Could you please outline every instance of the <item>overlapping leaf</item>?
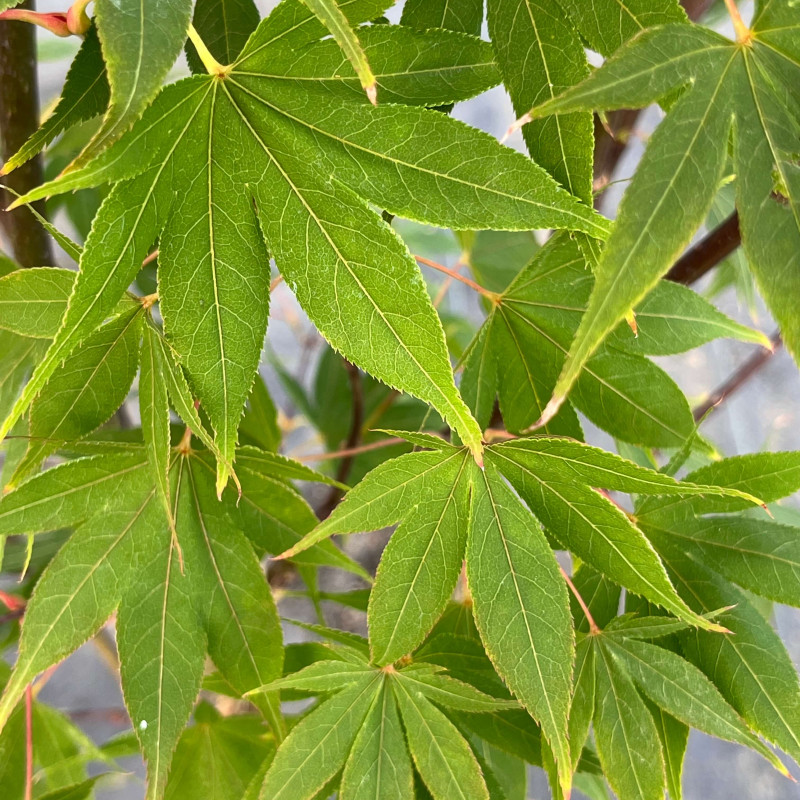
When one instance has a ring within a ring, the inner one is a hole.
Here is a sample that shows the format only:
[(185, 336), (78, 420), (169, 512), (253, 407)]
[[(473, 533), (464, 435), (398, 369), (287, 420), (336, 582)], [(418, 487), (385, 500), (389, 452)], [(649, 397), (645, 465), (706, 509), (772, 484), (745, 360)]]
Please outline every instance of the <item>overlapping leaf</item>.
[(421, 660), (401, 669), (377, 669), (356, 651), (334, 648), (330, 654), (347, 660), (320, 660), (267, 686), (266, 690), (299, 688), (317, 694), (334, 694), (294, 726), (265, 776), (260, 797), (310, 800), (343, 766), (340, 794), (346, 800), (374, 797), (401, 800), (412, 793), (412, 761), (435, 800), (453, 797), (474, 798), (489, 797), (480, 767), (467, 741), (437, 706), (459, 710), (469, 715), (517, 707), (515, 702), (495, 698), (442, 673), (441, 669)]
[(110, 105), (100, 128), (76, 161), (71, 165), (73, 169), (88, 162), (117, 139), (133, 124), (156, 94), (184, 45), (191, 16), (191, 2), (185, 0), (98, 0), (95, 6), (95, 17), (103, 52), (110, 92)]
[[(462, 391), (481, 425), (488, 425), (496, 394), (508, 430), (522, 432), (539, 418), (555, 385), (592, 290), (593, 278), (579, 243), (562, 234), (549, 241), (498, 298), (484, 326), (474, 340), (466, 356)], [(644, 356), (681, 352), (722, 335), (767, 344), (765, 337), (730, 320), (689, 289), (663, 283), (637, 308), (638, 337), (623, 321), (605, 344), (584, 366), (569, 399), (595, 423), (622, 440), (658, 446), (679, 446), (695, 427), (686, 399), (668, 375)], [(571, 404), (567, 402), (546, 427), (547, 432), (582, 438), (580, 426)]]
[(753, 24), (744, 41), (734, 42), (699, 26), (667, 25), (643, 32), (582, 83), (534, 109), (532, 115), (640, 107), (687, 87), (656, 131), (621, 203), (615, 228), (596, 269), (596, 285), (543, 421), (552, 416), (605, 336), (626, 316), (663, 275), (708, 213), (725, 166), (729, 134), (734, 128), (737, 201), (744, 245), (759, 286), (783, 330), (788, 346), (797, 355), (799, 319), (786, 298), (798, 296), (796, 257), (800, 232), (797, 171), (793, 163), (797, 149), (800, 109), (795, 91), (800, 75), (797, 54), (784, 46), (786, 36), (800, 27), (800, 16), (790, 4), (759, 3)]
[[(109, 447), (107, 453), (67, 462), (27, 481), (0, 501), (0, 535), (32, 534), (69, 526), (76, 529), (43, 575), (26, 610), (19, 657), (0, 703), (0, 725), (5, 722), (25, 687), (38, 673), (65, 657), (96, 632), (118, 607), (117, 631), (123, 690), (149, 769), (148, 797), (162, 797), (174, 749), (194, 705), (208, 652), (232, 693), (239, 695), (278, 677), (282, 661), (281, 632), (272, 598), (251, 543), (241, 530), (248, 530), (260, 552), (277, 550), (298, 540), (317, 521), (290, 483), (292, 478), (316, 478), (314, 472), (277, 455), (245, 447), (241, 472), (249, 474), (240, 502), (251, 507), (239, 515), (235, 490), (220, 503), (214, 495), (214, 469), (208, 453), (186, 449), (170, 450), (164, 427), (168, 421), (160, 335), (147, 323), (142, 403), (145, 446)], [(306, 562), (354, 568), (351, 562), (328, 543)], [(272, 696), (260, 694), (253, 700), (276, 731), (281, 732), (283, 723)], [(252, 479), (266, 481), (273, 506), (265, 505)], [(168, 475), (164, 454), (173, 462)]]
[[(770, 625), (743, 594), (702, 561), (706, 554), (692, 544), (691, 537), (682, 534), (686, 521), (647, 513), (641, 519), (641, 526), (660, 553), (680, 594), (692, 607), (701, 612), (730, 607), (718, 620), (733, 632), (733, 636), (717, 637), (688, 633), (682, 635), (683, 650), (687, 657), (705, 672), (715, 685), (751, 727), (797, 760), (800, 755), (800, 688), (795, 670), (782, 642)], [(723, 569), (728, 573), (732, 560), (737, 566), (737, 580), (742, 581), (741, 555), (732, 557), (724, 550), (720, 559)], [(774, 577), (761, 591), (771, 594), (775, 587)], [(716, 554), (710, 563), (716, 567)]]
[[(357, 485), (329, 518), (284, 555), (294, 555), (334, 534), (371, 530), (402, 521), (384, 554), (370, 603), (370, 641), (373, 657), (383, 665), (416, 648), (441, 613), (457, 579), (466, 541), (466, 567), (476, 621), (487, 653), (507, 685), (540, 724), (555, 756), (562, 786), (570, 787), (571, 761), (567, 733), (573, 653), (571, 620), (566, 590), (551, 550), (531, 510), (553, 535), (593, 566), (697, 627), (720, 630), (713, 622), (694, 613), (676, 593), (655, 551), (635, 524), (593, 487), (643, 494), (737, 494), (737, 490), (684, 483), (572, 440), (536, 438), (487, 447), (485, 470), (478, 470), (466, 451), (425, 435), (408, 435), (413, 443), (435, 448), (384, 462)], [(530, 506), (530, 511), (501, 478), (502, 471)], [(465, 524), (467, 497), (471, 497), (468, 528)], [(437, 569), (440, 580), (431, 581), (430, 570)]]
[[(82, 170), (39, 191), (44, 194), (108, 180), (119, 181), (97, 215), (63, 327), (5, 427), (11, 426), (58, 360), (73, 349), (104, 316), (158, 234), (161, 238), (159, 265), (161, 306), (166, 330), (213, 425), (220, 453), (219, 487), (223, 486), (233, 457), (238, 421), (254, 374), (266, 325), (268, 262), (258, 223), (286, 280), (322, 333), (346, 356), (384, 381), (432, 403), (475, 452), (481, 448), (478, 428), (455, 390), (439, 323), (422, 286), (416, 266), (401, 243), (363, 201), (371, 201), (394, 213), (454, 227), (571, 227), (602, 238), (607, 223), (561, 189), (541, 169), (486, 136), (440, 114), (401, 106), (372, 107), (318, 81), (318, 62), (311, 57), (311, 81), (299, 79), (296, 54), (287, 60), (285, 47), (297, 47), (301, 31), (315, 27), (290, 0), (261, 24), (227, 77), (197, 77), (167, 88), (137, 126), (108, 152)], [(445, 72), (429, 74), (431, 103), (450, 97), (452, 90)], [(463, 38), (454, 34), (456, 65), (463, 57)], [(343, 8), (357, 24), (367, 9)], [(384, 35), (381, 46), (389, 52), (393, 42)], [(291, 80), (280, 76), (282, 64), (291, 72)], [(461, 156), (465, 149), (473, 154), (467, 165)], [(175, 191), (182, 203), (171, 204)]]
[(93, 25), (88, 31), (67, 75), (59, 101), (52, 113), (30, 137), (20, 150), (3, 165), (2, 174), (7, 174), (32, 158), (61, 133), (77, 123), (94, 117), (104, 112), (109, 101), (109, 87), (96, 26)]
[(680, 797), (680, 776), (688, 726), (751, 748), (768, 760), (784, 775), (789, 775), (782, 763), (756, 736), (714, 685), (691, 663), (670, 650), (638, 639), (633, 627), (658, 629), (659, 617), (632, 618), (626, 626), (611, 623), (604, 632), (596, 629), (579, 644), (574, 696), (569, 728), (579, 750), (592, 720), (600, 758), (607, 779), (621, 800), (662, 797), (667, 783), (672, 794)]

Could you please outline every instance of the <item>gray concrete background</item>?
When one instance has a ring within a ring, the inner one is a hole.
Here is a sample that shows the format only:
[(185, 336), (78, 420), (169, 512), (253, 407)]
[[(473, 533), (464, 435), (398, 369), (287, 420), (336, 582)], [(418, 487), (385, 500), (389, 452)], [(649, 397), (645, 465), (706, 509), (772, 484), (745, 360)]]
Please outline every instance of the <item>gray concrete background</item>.
[[(703, 431), (725, 454), (800, 448), (799, 406), (800, 374), (789, 356), (780, 351), (746, 387), (714, 412)], [(800, 797), (800, 788), (780, 777), (759, 757), (745, 749), (692, 732), (684, 777), (686, 800), (788, 800)], [(40, 694), (42, 700), (66, 711), (97, 741), (103, 741), (127, 727), (118, 680), (94, 644), (89, 643), (64, 662)], [(679, 358), (659, 359), (693, 401), (699, 401), (754, 352), (753, 346), (719, 340)], [(285, 286), (275, 292), (267, 343), (293, 374), (313, 377), (313, 361), (319, 351), (309, 324)], [(500, 137), (515, 118), (503, 89), (498, 88), (456, 107), (454, 116)], [(70, 55), (78, 44), (42, 34), (41, 93), (44, 106), (59, 92)], [(604, 212), (612, 216), (627, 178), (633, 173), (648, 135), (660, 116), (653, 108), (644, 115), (614, 179), (623, 181), (608, 190)], [(128, 761), (131, 777), (106, 786), (96, 793), (101, 800), (140, 800), (143, 796), (142, 767), (136, 758)], [(796, 664), (800, 662), (800, 612), (777, 606), (774, 620)], [(770, 334), (776, 327), (762, 307), (754, 324), (731, 291), (717, 299), (723, 311)], [(374, 564), (387, 537), (383, 533), (350, 538), (346, 545), (351, 554)], [(448, 308), (479, 323), (482, 315), (472, 293), (458, 284), (448, 293)], [(364, 620), (360, 614), (328, 606), (329, 622), (355, 630), (364, 630)], [(300, 430), (289, 439), (291, 452), (309, 452), (320, 446), (310, 432)], [(540, 770), (532, 770), (528, 797), (542, 800), (550, 795)], [(265, 376), (282, 410), (291, 411), (289, 400), (271, 370), (265, 369)], [(281, 604), (282, 613), (290, 617), (310, 618), (310, 610), (302, 601), (288, 600)], [(338, 589), (345, 588), (350, 578), (330, 574), (324, 579)], [(41, 0), (40, 10), (58, 10), (64, 4), (62, 0)], [(522, 150), (518, 134), (508, 144)], [(288, 630), (286, 639), (297, 640), (297, 630)], [(445, 263), (456, 251), (439, 253)], [(311, 345), (301, 350), (297, 340), (311, 341)], [(608, 444), (603, 434), (597, 434), (596, 443)], [(391, 16), (394, 22), (400, 15), (393, 9)], [(794, 775), (800, 777), (800, 770), (791, 765)], [(273, 2), (260, 3), (265, 11)]]

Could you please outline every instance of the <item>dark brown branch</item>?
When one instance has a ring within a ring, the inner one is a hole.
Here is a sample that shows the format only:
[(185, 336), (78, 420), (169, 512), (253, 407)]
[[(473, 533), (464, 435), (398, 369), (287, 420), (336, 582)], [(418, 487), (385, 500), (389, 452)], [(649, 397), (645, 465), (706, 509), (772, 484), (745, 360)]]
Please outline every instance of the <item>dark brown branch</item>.
[(738, 213), (735, 212), (720, 225), (708, 233), (699, 241), (691, 247), (678, 259), (665, 276), (667, 280), (686, 285), (694, 283), (738, 248), (741, 242)]
[[(618, 163), (627, 147), (630, 136), (641, 113), (641, 109), (620, 109), (607, 114), (607, 128), (601, 123), (599, 117), (595, 115), (594, 187), (597, 193), (595, 197), (595, 205), (598, 205), (603, 191), (610, 181)], [(684, 8), (690, 20), (697, 22), (713, 4), (713, 0), (681, 0), (681, 4)]]
[(630, 135), (641, 112), (637, 109), (621, 109), (607, 114), (605, 127), (601, 122), (599, 117), (595, 115), (594, 185), (597, 192), (595, 199), (595, 205), (599, 204), (603, 191), (610, 181), (618, 163), (627, 147)]
[(709, 411), (718, 407), (739, 389), (769, 361), (782, 345), (782, 340), (779, 332), (775, 332), (770, 340), (773, 349), (762, 349), (747, 361), (724, 382), (702, 403), (693, 410), (693, 415), (696, 422), (704, 418)]
[[(350, 431), (345, 444), (345, 450), (353, 450), (357, 448), (361, 440), (363, 422), (364, 418), (364, 403), (362, 382), (358, 367), (345, 360), (345, 364), (350, 382), (352, 401), (352, 414)], [(333, 510), (343, 495), (342, 489), (334, 486), (319, 510), (320, 519), (325, 519)], [(342, 458), (336, 473), (336, 480), (342, 483), (346, 482), (353, 465), (355, 454), (351, 453)]]
[[(14, 154), (37, 128), (39, 123), (39, 104), (36, 68), (36, 49), (35, 26), (17, 21), (0, 21), (0, 136), (2, 140), (2, 157), (4, 162)], [(53, 264), (49, 236), (27, 208), (21, 207), (11, 212), (0, 212), (0, 223), (15, 259), (22, 267)], [(21, 194), (43, 182), (41, 157), (37, 156), (2, 179), (3, 183)], [(7, 192), (0, 193), (0, 204), (4, 209), (11, 201)], [(36, 205), (38, 211), (44, 215), (44, 206), (42, 201)], [(33, 8), (33, 1), (29, 0), (21, 8)]]

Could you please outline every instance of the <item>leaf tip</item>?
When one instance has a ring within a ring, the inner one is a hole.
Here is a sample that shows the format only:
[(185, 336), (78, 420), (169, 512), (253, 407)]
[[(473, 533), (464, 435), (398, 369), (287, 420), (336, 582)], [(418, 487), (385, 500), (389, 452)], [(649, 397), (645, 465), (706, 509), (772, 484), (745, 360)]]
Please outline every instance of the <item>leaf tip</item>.
[(377, 85), (374, 81), (373, 83), (364, 87), (367, 97), (373, 106), (377, 106)]
[(216, 489), (217, 499), (221, 501), (223, 492), (227, 485), (230, 474), (229, 468), (225, 463), (218, 462), (216, 485)]
[(553, 395), (544, 409), (539, 419), (526, 429), (523, 433), (527, 434), (532, 432), (547, 425), (550, 421), (558, 412), (565, 399), (565, 395)]
[(528, 112), (516, 120), (511, 124), (500, 141), (504, 143), (518, 130), (533, 120), (532, 112)]
[(638, 338), (638, 325), (635, 312), (632, 308), (625, 316), (625, 320), (632, 332), (634, 336), (634, 338)]

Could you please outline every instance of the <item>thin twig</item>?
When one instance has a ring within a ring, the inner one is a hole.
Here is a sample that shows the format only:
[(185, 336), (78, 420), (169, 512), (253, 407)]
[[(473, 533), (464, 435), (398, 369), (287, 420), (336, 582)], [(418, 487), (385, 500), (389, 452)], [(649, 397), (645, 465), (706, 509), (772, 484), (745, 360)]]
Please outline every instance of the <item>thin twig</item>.
[(780, 333), (776, 331), (770, 339), (771, 349), (761, 349), (738, 369), (725, 381), (702, 403), (693, 410), (693, 415), (696, 422), (702, 420), (710, 410), (718, 408), (721, 404), (737, 391), (771, 359), (782, 344)]
[(678, 259), (665, 276), (667, 280), (686, 285), (692, 284), (736, 250), (741, 243), (738, 212), (734, 212), (718, 226), (705, 235), (701, 240), (691, 247)]
[(346, 449), (324, 453), (296, 456), (291, 456), (296, 460), (302, 462), (331, 460), (364, 453), (390, 446), (403, 443), (407, 440), (395, 437), (363, 445), (350, 449)]
[(376, 407), (362, 425), (362, 438), (371, 430), (375, 428), (381, 418), (401, 395), (399, 391), (395, 389), (391, 389), (383, 400)]
[(282, 275), (280, 274), (273, 279), (272, 279), (270, 284), (269, 291), (271, 293), (282, 283), (284, 279)]
[[(433, 302), (434, 308), (438, 308), (440, 306), (453, 283), (454, 279), (452, 276), (448, 276), (439, 288)], [(462, 267), (467, 265), (461, 259), (452, 270), (459, 274)]]
[(26, 763), (25, 784), (25, 792), (24, 796), (25, 800), (32, 800), (33, 794), (33, 742), (32, 719), (33, 694), (31, 685), (28, 684), (25, 691), (25, 723), (26, 727), (25, 738)]
[(159, 248), (155, 248), (150, 254), (148, 254), (142, 262), (142, 267), (143, 267), (151, 263), (157, 259), (159, 255)]
[(585, 616), (589, 624), (590, 631), (590, 635), (594, 635), (600, 633), (600, 629), (595, 622), (587, 605), (571, 578), (562, 567), (558, 566), (562, 576), (575, 597)]
[(437, 270), (447, 275), (451, 278), (461, 282), (496, 303), (499, 299), (499, 295), (481, 286), (474, 281), (462, 275), (456, 271), (423, 256), (415, 255), (414, 258), (420, 263)]
[(611, 179), (618, 163), (626, 149), (630, 140), (630, 136), (641, 113), (639, 109), (621, 109), (608, 113), (607, 118), (607, 124), (603, 124), (599, 116), (595, 116), (595, 137), (594, 174), (593, 187), (596, 191), (594, 200), (595, 207), (599, 206), (605, 189), (610, 185)]
[(484, 441), (488, 443), (501, 440), (509, 440), (518, 438), (516, 435), (511, 433), (504, 429), (498, 428), (487, 428), (484, 432)]

